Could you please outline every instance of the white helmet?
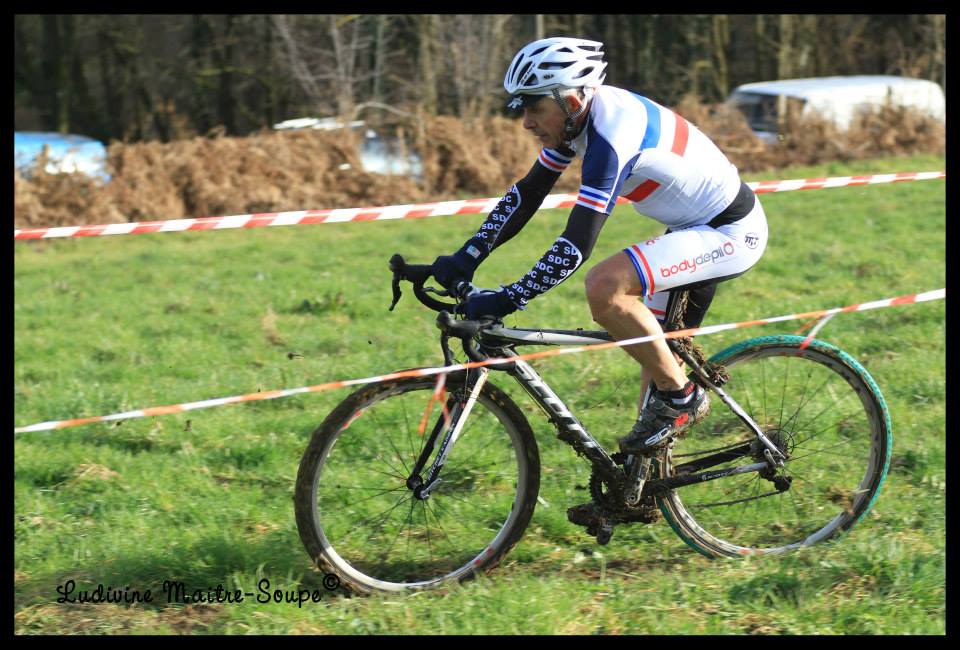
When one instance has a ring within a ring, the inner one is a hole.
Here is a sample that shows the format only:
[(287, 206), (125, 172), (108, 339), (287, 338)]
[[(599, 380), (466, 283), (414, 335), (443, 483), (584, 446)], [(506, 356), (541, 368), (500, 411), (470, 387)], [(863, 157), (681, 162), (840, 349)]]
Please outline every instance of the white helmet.
[(607, 64), (603, 60), (602, 42), (566, 37), (552, 37), (535, 41), (522, 48), (514, 58), (504, 78), (504, 88), (512, 95), (508, 108), (519, 108), (540, 96), (552, 94), (555, 89), (593, 87), (601, 86), (605, 78), (604, 70)]

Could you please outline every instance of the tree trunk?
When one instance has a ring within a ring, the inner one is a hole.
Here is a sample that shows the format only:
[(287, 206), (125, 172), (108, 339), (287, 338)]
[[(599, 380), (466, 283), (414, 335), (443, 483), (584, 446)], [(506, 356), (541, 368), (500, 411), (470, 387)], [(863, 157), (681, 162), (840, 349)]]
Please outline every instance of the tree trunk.
[(422, 83), (422, 91), (418, 103), (428, 115), (437, 115), (437, 100), (436, 71), (433, 54), (433, 40), (436, 29), (437, 15), (421, 15), (418, 27), (420, 75)]
[(43, 20), (43, 47), (42, 64), (44, 95), (44, 118), (45, 128), (64, 133), (69, 133), (68, 102), (68, 90), (66, 84), (64, 41), (60, 17), (56, 15), (44, 15)]
[(779, 39), (777, 57), (777, 77), (780, 79), (788, 79), (793, 77), (794, 71), (795, 53), (794, 46), (795, 28), (796, 16), (784, 14), (779, 17)]
[(383, 15), (378, 15), (376, 21), (376, 39), (374, 51), (374, 58), (372, 92), (372, 101), (379, 103), (383, 103), (383, 80), (386, 52), (386, 42), (387, 16)]
[(766, 66), (764, 65), (767, 55), (765, 24), (764, 15), (758, 14), (755, 19), (754, 37), (755, 41), (755, 54), (754, 61), (755, 67), (754, 71), (755, 81), (760, 81), (765, 79), (766, 73)]
[(219, 73), (218, 106), (219, 121), (225, 127), (228, 134), (236, 133), (234, 86), (235, 77), (233, 72), (234, 60), (234, 46), (233, 41), (234, 15), (225, 15), (224, 20), (224, 30), (220, 40), (220, 45), (216, 48)]
[(727, 51), (730, 41), (730, 29), (727, 15), (713, 15), (712, 20), (712, 39), (716, 90), (721, 100), (729, 94), (729, 77)]

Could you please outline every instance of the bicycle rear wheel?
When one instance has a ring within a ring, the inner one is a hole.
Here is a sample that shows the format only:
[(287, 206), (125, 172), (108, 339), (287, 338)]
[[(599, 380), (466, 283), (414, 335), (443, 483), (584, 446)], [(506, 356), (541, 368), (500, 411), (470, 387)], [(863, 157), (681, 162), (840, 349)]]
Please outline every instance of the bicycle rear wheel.
[[(892, 448), (892, 428), (886, 404), (874, 380), (856, 360), (832, 345), (815, 340), (802, 349), (803, 336), (774, 336), (752, 339), (726, 349), (710, 360), (727, 366), (732, 379), (722, 388), (742, 406), (771, 440), (790, 455), (783, 468), (765, 478), (754, 471), (681, 487), (658, 497), (658, 505), (673, 528), (691, 547), (709, 557), (780, 553), (822, 542), (850, 529), (870, 510), (886, 476)], [(712, 472), (763, 461), (762, 450), (753, 433), (714, 395), (713, 414), (684, 438), (659, 466), (661, 479), (690, 470)]]
[[(306, 550), (322, 570), (336, 574), (344, 585), (357, 593), (429, 588), (472, 577), (476, 572), (492, 568), (519, 541), (533, 513), (539, 486), (539, 455), (535, 439), (523, 414), (507, 395), (488, 382), (484, 386), (442, 470), (440, 482), (427, 499), (416, 498), (406, 482), (437, 419), (443, 417), (438, 403), (423, 435), (418, 432), (437, 380), (428, 376), (363, 387), (344, 400), (316, 430), (300, 464), (295, 495), (296, 523)], [(446, 380), (449, 413), (457, 414), (456, 404), (466, 401), (465, 373), (451, 373)], [(432, 457), (422, 473), (424, 479)]]

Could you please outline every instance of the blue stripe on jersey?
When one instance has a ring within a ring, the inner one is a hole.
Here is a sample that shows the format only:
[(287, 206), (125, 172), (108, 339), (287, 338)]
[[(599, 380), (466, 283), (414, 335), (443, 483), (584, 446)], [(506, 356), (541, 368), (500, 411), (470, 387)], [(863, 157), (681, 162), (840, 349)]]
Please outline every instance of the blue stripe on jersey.
[(612, 197), (613, 204), (611, 206), (611, 210), (617, 198), (621, 193), (622, 187), (627, 178), (632, 175), (633, 168), (641, 154), (639, 152), (631, 158), (623, 168), (619, 177), (614, 186)]
[(581, 186), (580, 193), (590, 198), (594, 198), (601, 201), (605, 202), (609, 199), (609, 195), (605, 193), (599, 191), (585, 186)]
[(545, 148), (541, 151), (547, 158), (559, 165), (564, 166), (568, 165), (572, 160), (572, 158), (567, 158), (562, 156), (554, 150)]
[[(602, 211), (609, 215), (616, 198), (612, 192), (618, 180), (618, 158), (614, 149), (596, 130), (591, 118), (587, 124), (588, 149), (584, 154), (581, 179), (581, 192), (584, 185), (594, 192), (602, 195), (598, 200), (606, 205)], [(597, 206), (587, 206), (594, 210)]]
[(647, 293), (647, 288), (645, 276), (631, 248), (627, 248), (623, 251), (626, 253), (633, 264), (638, 274), (642, 290), (641, 296), (645, 296)]
[(631, 93), (635, 97), (643, 104), (647, 112), (647, 128), (641, 146), (641, 150), (655, 147), (659, 143), (661, 131), (660, 111), (650, 100), (636, 93)]

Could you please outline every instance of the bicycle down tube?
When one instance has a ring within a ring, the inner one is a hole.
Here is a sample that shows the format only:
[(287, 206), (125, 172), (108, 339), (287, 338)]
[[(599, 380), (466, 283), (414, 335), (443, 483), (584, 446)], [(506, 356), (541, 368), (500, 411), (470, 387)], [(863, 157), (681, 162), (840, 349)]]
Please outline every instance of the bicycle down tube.
[[(509, 371), (546, 413), (549, 419), (557, 424), (560, 438), (588, 457), (594, 465), (608, 472), (623, 472), (610, 457), (529, 364), (519, 361)], [(696, 482), (712, 480), (736, 474), (758, 471), (768, 467), (781, 466), (785, 457), (737, 402), (718, 386), (710, 380), (703, 368), (687, 353), (672, 341), (667, 340), (670, 349), (680, 356), (697, 376), (705, 381), (709, 386), (756, 437), (767, 450), (767, 462), (752, 464), (713, 473), (707, 472), (685, 477), (669, 487), (678, 487)], [(484, 332), (483, 339), (493, 339), (500, 343), (535, 345), (595, 345), (613, 340), (609, 333), (604, 331), (570, 330), (537, 330), (496, 327)], [(712, 465), (704, 465), (703, 470)]]

